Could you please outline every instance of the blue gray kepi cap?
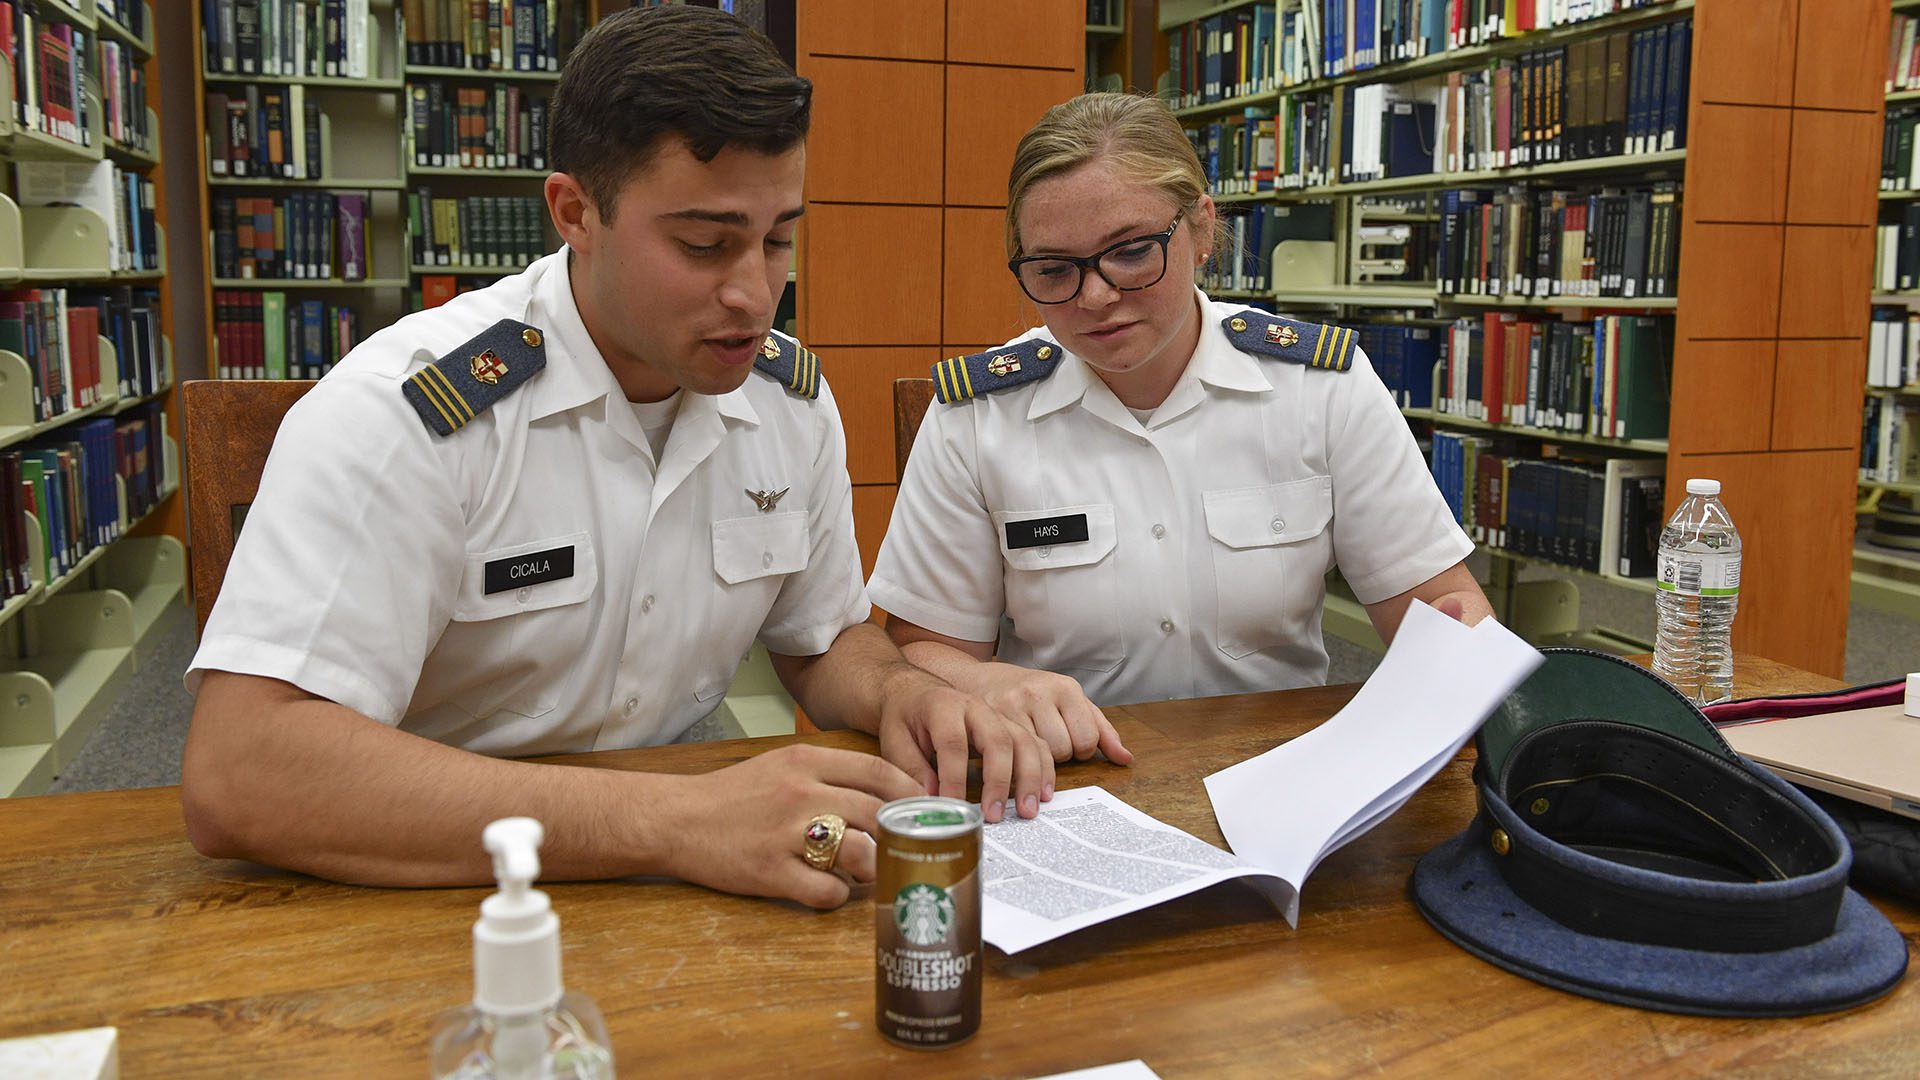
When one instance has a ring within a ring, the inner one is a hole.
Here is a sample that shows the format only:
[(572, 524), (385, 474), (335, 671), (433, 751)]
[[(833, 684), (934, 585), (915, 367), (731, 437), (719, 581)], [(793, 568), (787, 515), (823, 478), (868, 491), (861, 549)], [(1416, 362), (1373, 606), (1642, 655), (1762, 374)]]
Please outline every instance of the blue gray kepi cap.
[(1675, 1012), (1727, 1016), (1787, 1016), (1835, 1010), (1870, 1001), (1894, 988), (1907, 968), (1907, 945), (1887, 920), (1847, 884), (1852, 850), (1832, 820), (1796, 788), (1733, 752), (1696, 707), (1652, 673), (1612, 656), (1578, 650), (1547, 649), (1545, 663), (1504, 702), (1476, 736), (1478, 812), (1469, 829), (1421, 857), (1410, 886), (1418, 910), (1448, 939), (1493, 964), (1547, 985), (1612, 1002)]

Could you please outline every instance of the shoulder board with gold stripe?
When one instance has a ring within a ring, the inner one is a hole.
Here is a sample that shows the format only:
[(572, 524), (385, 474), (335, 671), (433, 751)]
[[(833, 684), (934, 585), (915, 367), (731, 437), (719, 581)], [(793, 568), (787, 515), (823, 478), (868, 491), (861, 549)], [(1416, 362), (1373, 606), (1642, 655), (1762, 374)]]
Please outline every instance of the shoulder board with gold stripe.
[(537, 328), (510, 319), (503, 319), (453, 351), (404, 380), (401, 391), (428, 427), (442, 437), (449, 436), (542, 371), (545, 365), (543, 333)]
[(1345, 371), (1349, 368), (1356, 334), (1354, 330), (1327, 324), (1304, 323), (1252, 309), (1248, 309), (1223, 320), (1222, 327), (1230, 341), (1242, 351), (1326, 370)]
[(754, 362), (755, 370), (781, 384), (792, 395), (808, 399), (817, 399), (819, 391), (819, 361), (817, 356), (794, 339), (776, 332), (769, 335), (762, 344), (759, 357)]
[(1061, 353), (1060, 347), (1042, 339), (1027, 339), (987, 351), (946, 359), (934, 365), (932, 371), (938, 402), (949, 405), (972, 399), (980, 394), (994, 393), (1046, 378), (1057, 369)]

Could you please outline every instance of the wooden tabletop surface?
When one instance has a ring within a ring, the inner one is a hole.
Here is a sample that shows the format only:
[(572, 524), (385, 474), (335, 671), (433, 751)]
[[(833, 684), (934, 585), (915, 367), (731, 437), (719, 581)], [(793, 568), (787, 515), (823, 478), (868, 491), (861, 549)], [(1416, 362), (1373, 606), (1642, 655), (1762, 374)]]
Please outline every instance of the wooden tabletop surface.
[[(562, 920), (567, 987), (591, 994), (606, 1014), (622, 1075), (1032, 1076), (1140, 1057), (1164, 1077), (1235, 1075), (1885, 1075), (1920, 1075), (1920, 994), (1913, 975), (1882, 1001), (1838, 1014), (1795, 1020), (1704, 1020), (1607, 1005), (1540, 986), (1473, 958), (1432, 931), (1405, 896), (1413, 862), (1472, 817), (1469, 763), (1453, 762), (1392, 818), (1327, 859), (1306, 883), (1297, 931), (1245, 885), (1232, 882), (1010, 957), (988, 948), (983, 1027), (972, 1042), (938, 1053), (895, 1048), (874, 1031), (872, 905), (861, 898), (829, 914), (662, 881), (548, 885)], [(485, 889), (403, 891), (348, 887), (195, 854), (184, 837), (177, 788), (0, 801), (0, 1037), (113, 1024), (120, 1032), (122, 1076), (425, 1076), (433, 1018), (471, 995), (470, 926)], [(1127, 707), (1109, 712), (1138, 761), (1132, 769), (1093, 763), (1062, 768), (1061, 787), (1100, 784), (1141, 810), (1217, 844), (1221, 842), (1200, 778), (1306, 730), (1341, 707), (1353, 686)], [(581, 765), (677, 772), (709, 771), (790, 740), (766, 739), (586, 755)], [(1743, 657), (1740, 693), (1831, 689), (1833, 681)], [(1916, 948), (1920, 907), (1869, 894)], [(864, 735), (803, 735), (822, 744), (872, 749)]]

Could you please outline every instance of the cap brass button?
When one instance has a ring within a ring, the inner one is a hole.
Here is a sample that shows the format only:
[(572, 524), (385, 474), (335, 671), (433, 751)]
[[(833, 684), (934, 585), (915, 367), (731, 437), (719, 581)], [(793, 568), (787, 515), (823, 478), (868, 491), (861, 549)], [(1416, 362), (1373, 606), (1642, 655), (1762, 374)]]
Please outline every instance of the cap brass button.
[(1536, 816), (1546, 813), (1549, 808), (1549, 801), (1544, 798), (1537, 798), (1530, 806), (1530, 812)]
[(1232, 330), (1236, 332), (1241, 332), (1247, 330), (1247, 323), (1245, 319), (1239, 317), (1235, 317), (1229, 320), (1229, 325)]
[(523, 331), (521, 336), (524, 343), (529, 347), (539, 347), (542, 343), (543, 337), (538, 329), (528, 328)]
[(1050, 346), (1043, 345), (1036, 350), (1036, 355), (1039, 360), (1047, 360), (1051, 358), (1053, 351)]
[(1498, 855), (1504, 856), (1511, 850), (1511, 841), (1509, 836), (1504, 830), (1496, 828), (1491, 833), (1491, 845), (1494, 852)]

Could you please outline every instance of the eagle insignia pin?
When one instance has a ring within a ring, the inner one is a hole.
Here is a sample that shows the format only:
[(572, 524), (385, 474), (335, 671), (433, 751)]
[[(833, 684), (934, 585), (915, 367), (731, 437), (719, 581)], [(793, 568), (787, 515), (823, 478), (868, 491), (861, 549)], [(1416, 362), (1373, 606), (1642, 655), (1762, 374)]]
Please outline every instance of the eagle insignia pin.
[(759, 511), (763, 513), (772, 513), (781, 499), (787, 494), (790, 488), (783, 488), (776, 492), (760, 490), (745, 489), (745, 493), (754, 501)]

